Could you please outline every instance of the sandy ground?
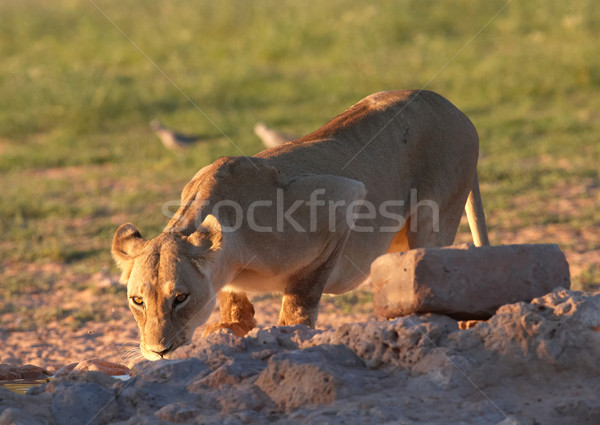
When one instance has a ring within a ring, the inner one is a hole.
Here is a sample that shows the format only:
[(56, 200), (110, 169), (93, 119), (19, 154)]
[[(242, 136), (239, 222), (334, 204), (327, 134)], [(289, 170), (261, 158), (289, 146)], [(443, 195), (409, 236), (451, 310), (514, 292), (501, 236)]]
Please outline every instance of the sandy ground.
[[(54, 321), (41, 328), (31, 331), (0, 331), (0, 340), (1, 348), (0, 355), (0, 362), (15, 365), (32, 364), (44, 367), (52, 372), (67, 364), (94, 358), (100, 358), (129, 366), (139, 360), (138, 349), (138, 330), (134, 319), (126, 308), (113, 308), (113, 318), (103, 323), (92, 321), (87, 322), (77, 329), (71, 327), (68, 320), (59, 322)], [(317, 329), (334, 329), (344, 323), (360, 322), (375, 319), (370, 305), (361, 305), (358, 312), (348, 313), (342, 311), (334, 305), (330, 298), (323, 301)], [(253, 301), (256, 312), (256, 318), (259, 326), (264, 327), (276, 326), (280, 305), (280, 298), (258, 298)], [(211, 317), (210, 321), (217, 321), (219, 317), (218, 306)], [(203, 328), (198, 328), (195, 334), (195, 338), (201, 334)]]
[(600, 295), (557, 289), (535, 300), (502, 306), (492, 318), (465, 330), (451, 318), (441, 315), (408, 316), (394, 320), (346, 324), (328, 331), (314, 331), (302, 326), (254, 329), (243, 339), (226, 332), (214, 333), (178, 350), (173, 361), (139, 362), (131, 372), (135, 379), (119, 380), (97, 373), (67, 376), (30, 389), (27, 396), (20, 396), (0, 387), (0, 424), (80, 425), (84, 423), (129, 425), (138, 424), (190, 423), (242, 425), (251, 423), (348, 425), (405, 424), (438, 425), (455, 424), (536, 425), (596, 425), (600, 423), (600, 311)]
[[(105, 321), (89, 320), (78, 326), (73, 325), (73, 315), (59, 321), (52, 321), (34, 330), (23, 331), (16, 328), (12, 330), (4, 325), (0, 330), (0, 362), (15, 365), (32, 364), (43, 367), (52, 372), (67, 364), (94, 358), (98, 358), (130, 366), (140, 359), (138, 352), (138, 330), (134, 319), (126, 306), (125, 294), (121, 294), (122, 302), (118, 304), (106, 304), (107, 312)], [(317, 327), (319, 329), (334, 329), (345, 323), (355, 323), (370, 320), (381, 320), (374, 315), (371, 303), (366, 302), (349, 305), (335, 306), (334, 297), (325, 296), (322, 302)], [(277, 325), (280, 306), (280, 297), (258, 297), (252, 299), (256, 312), (256, 319), (260, 327), (268, 327)], [(96, 295), (88, 290), (78, 294), (63, 288), (44, 301), (38, 295), (36, 304), (44, 302), (68, 307), (88, 303)], [(584, 253), (567, 253), (572, 269), (578, 270), (584, 268), (586, 264), (600, 264), (600, 250)], [(23, 318), (20, 314), (12, 313), (2, 315), (2, 323), (17, 325)], [(370, 286), (364, 286), (358, 290), (367, 298), (371, 290)], [(219, 315), (217, 306), (209, 321), (218, 321)], [(112, 285), (118, 285), (116, 276), (111, 276)], [(201, 333), (203, 328), (196, 330), (195, 338)]]
[[(34, 330), (20, 330), (19, 323), (28, 318), (21, 313), (6, 313), (1, 316), (0, 337), (0, 362), (15, 365), (31, 364), (43, 367), (52, 372), (67, 364), (94, 358), (98, 358), (130, 366), (138, 360), (138, 330), (135, 322), (126, 305), (125, 295), (121, 293), (118, 297), (114, 296), (107, 301), (105, 314), (102, 320), (91, 320), (76, 324), (72, 315), (60, 320), (52, 320)], [(322, 301), (321, 309), (317, 325), (317, 329), (334, 329), (345, 323), (354, 323), (377, 319), (369, 302), (339, 307), (334, 303), (334, 298), (326, 296)], [(90, 302), (97, 295), (88, 289), (78, 293), (63, 287), (50, 296), (46, 294), (37, 294), (26, 300), (32, 307), (47, 304), (73, 308)], [(276, 297), (256, 297), (252, 300), (255, 307), (258, 326), (268, 327), (277, 325), (280, 304), (280, 299)], [(582, 253), (571, 251), (566, 253), (573, 275), (592, 264), (600, 265), (600, 249)], [(209, 321), (219, 320), (218, 306)], [(367, 298), (371, 288), (366, 286), (360, 289)], [(118, 285), (116, 276), (111, 276), (112, 285)], [(104, 282), (99, 280), (98, 285), (106, 285), (107, 276), (103, 276)], [(196, 331), (196, 338), (202, 331), (202, 327)]]

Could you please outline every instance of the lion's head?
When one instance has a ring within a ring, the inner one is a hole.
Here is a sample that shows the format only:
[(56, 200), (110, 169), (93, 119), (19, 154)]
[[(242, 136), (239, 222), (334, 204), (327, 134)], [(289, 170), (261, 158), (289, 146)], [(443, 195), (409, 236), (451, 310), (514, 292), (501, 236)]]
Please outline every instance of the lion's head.
[(112, 246), (112, 254), (122, 271), (121, 281), (127, 284), (129, 306), (139, 326), (141, 351), (145, 358), (152, 360), (167, 358), (176, 348), (189, 342), (195, 329), (207, 320), (215, 306), (215, 291), (211, 282), (211, 258), (220, 247), (221, 237), (221, 228), (216, 218), (210, 214), (198, 229), (189, 236), (176, 232), (164, 232), (152, 240), (145, 240), (133, 224), (123, 224), (115, 233)]

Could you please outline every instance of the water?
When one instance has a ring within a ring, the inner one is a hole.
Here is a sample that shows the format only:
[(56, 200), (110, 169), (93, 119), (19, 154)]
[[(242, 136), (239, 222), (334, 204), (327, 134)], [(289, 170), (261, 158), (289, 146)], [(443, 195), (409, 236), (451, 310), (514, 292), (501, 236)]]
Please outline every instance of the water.
[[(0, 386), (14, 392), (18, 394), (26, 394), (29, 388), (35, 387), (49, 382), (55, 378), (54, 376), (46, 378), (37, 380), (27, 379), (21, 379), (5, 381), (0, 381)], [(112, 377), (119, 380), (126, 381), (130, 379), (130, 375), (127, 374), (123, 375), (112, 376)]]
[(26, 394), (29, 388), (42, 385), (51, 381), (55, 377), (50, 377), (48, 378), (40, 379), (36, 380), (26, 379), (21, 379), (6, 381), (0, 381), (0, 386), (14, 392), (18, 394)]

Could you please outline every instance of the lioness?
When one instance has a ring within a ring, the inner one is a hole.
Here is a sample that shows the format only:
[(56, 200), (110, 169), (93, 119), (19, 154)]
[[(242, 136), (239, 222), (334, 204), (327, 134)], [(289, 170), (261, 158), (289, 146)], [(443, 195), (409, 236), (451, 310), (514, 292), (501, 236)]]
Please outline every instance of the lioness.
[(178, 347), (190, 341), (194, 329), (206, 321), (214, 308), (216, 294), (220, 294), (221, 322), (207, 329), (229, 328), (241, 336), (255, 326), (254, 311), (245, 292), (283, 292), (279, 325), (315, 325), (321, 293), (340, 294), (355, 288), (368, 278), (370, 266), (374, 259), (387, 252), (452, 244), (465, 207), (475, 245), (489, 244), (477, 178), (478, 138), (475, 128), (466, 116), (440, 95), (426, 91), (391, 91), (370, 95), (316, 131), (298, 140), (263, 151), (253, 157), (224, 157), (199, 171), (183, 190), (180, 207), (161, 234), (152, 240), (145, 240), (131, 223), (122, 225), (114, 235), (112, 253), (122, 272), (122, 280), (128, 284), (129, 304), (140, 330), (142, 354), (149, 359), (167, 358)]

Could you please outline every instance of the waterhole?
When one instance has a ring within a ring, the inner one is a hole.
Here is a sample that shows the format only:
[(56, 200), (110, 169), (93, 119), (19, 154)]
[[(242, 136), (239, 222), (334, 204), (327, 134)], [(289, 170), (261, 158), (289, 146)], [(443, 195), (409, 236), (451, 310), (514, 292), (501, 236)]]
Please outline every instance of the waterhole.
[[(5, 388), (9, 390), (18, 394), (26, 394), (30, 388), (39, 386), (49, 382), (55, 378), (54, 376), (42, 379), (22, 379), (12, 380), (0, 381), (0, 387)], [(112, 376), (113, 378), (125, 381), (129, 379), (131, 375), (125, 374), (127, 375), (120, 375)]]
[(0, 381), (0, 387), (5, 388), (13, 392), (20, 394), (26, 394), (29, 388), (42, 385), (51, 381), (55, 377), (49, 377), (47, 378), (34, 380), (30, 379), (21, 379), (4, 381)]

